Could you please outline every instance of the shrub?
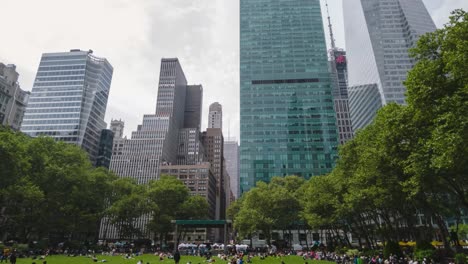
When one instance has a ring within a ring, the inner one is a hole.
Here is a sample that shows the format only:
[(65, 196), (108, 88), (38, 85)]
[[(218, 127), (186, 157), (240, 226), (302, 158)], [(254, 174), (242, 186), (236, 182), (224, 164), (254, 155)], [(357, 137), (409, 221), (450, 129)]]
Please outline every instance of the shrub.
[(20, 252), (27, 252), (29, 248), (29, 245), (27, 244), (18, 244), (14, 247)]
[(455, 257), (455, 263), (458, 264), (466, 264), (467, 262), (466, 258), (468, 257), (464, 254), (462, 253), (458, 253), (460, 254), (456, 254)]
[(415, 251), (430, 250), (434, 250), (434, 248), (431, 243), (432, 242), (422, 240), (420, 241), (416, 241)]
[(389, 258), (390, 255), (395, 255), (402, 258), (403, 254), (399, 245), (398, 242), (388, 241), (385, 245), (383, 252), (385, 258)]
[(346, 253), (346, 255), (351, 257), (357, 255), (359, 255), (359, 250), (355, 249), (349, 249)]
[(424, 260), (425, 259), (430, 260), (428, 259), (433, 259), (435, 251), (434, 249), (427, 249), (425, 250), (421, 250), (415, 251), (414, 255), (417, 260), (420, 261)]
[(341, 254), (341, 255), (346, 253), (348, 249), (346, 248), (348, 247), (337, 247), (335, 250), (336, 253)]
[(378, 250), (368, 249), (366, 249), (361, 252), (362, 254), (362, 255), (371, 257), (375, 256), (380, 255), (381, 252)]

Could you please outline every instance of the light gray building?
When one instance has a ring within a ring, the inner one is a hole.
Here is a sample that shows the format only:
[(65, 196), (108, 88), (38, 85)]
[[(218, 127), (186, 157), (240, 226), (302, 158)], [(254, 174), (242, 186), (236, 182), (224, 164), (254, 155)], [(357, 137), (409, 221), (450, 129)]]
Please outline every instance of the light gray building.
[(213, 103), (212, 103), (209, 108), (208, 123), (208, 128), (218, 128), (222, 130), (222, 105), (217, 102)]
[(16, 70), (16, 66), (12, 64), (6, 65), (0, 62), (0, 125), (5, 125), (10, 127), (15, 130), (19, 130), (23, 120), (24, 114), (29, 97), (30, 93), (21, 89), (18, 82), (19, 74)]
[(70, 52), (48, 53), (43, 53), (21, 128), (21, 131), (32, 137), (43, 135), (50, 136), (56, 140), (78, 145), (88, 152), (93, 164), (97, 159), (101, 131), (107, 127), (104, 120), (114, 67), (106, 59), (94, 56), (92, 51), (71, 50)]
[[(351, 113), (354, 130), (365, 127), (372, 121), (376, 113), (376, 105), (383, 105), (393, 102), (400, 104), (405, 104), (405, 93), (406, 89), (403, 84), (408, 71), (414, 66), (414, 61), (409, 57), (408, 50), (413, 47), (420, 36), (426, 33), (437, 30), (422, 0), (344, 0), (343, 5), (345, 25), (345, 33), (348, 64), (348, 73)], [(380, 103), (375, 100), (375, 88), (376, 86), (380, 96)], [(373, 94), (364, 94), (365, 90), (369, 91)]]
[(239, 180), (239, 146), (238, 141), (234, 139), (228, 138), (224, 143), (224, 154), (226, 169), (228, 174), (230, 178), (230, 188), (233, 194), (236, 199), (240, 197)]
[(178, 59), (162, 59), (156, 107), (156, 113), (152, 114), (144, 115), (142, 124), (138, 126), (137, 130), (133, 132), (130, 139), (126, 140), (122, 148), (121, 154), (114, 154), (111, 161), (110, 169), (118, 175), (134, 178), (139, 184), (146, 184), (151, 180), (155, 180), (159, 178), (159, 168), (160, 164), (176, 164), (176, 161), (179, 130), (183, 128), (184, 120), (184, 110), (187, 81), (180, 65)]

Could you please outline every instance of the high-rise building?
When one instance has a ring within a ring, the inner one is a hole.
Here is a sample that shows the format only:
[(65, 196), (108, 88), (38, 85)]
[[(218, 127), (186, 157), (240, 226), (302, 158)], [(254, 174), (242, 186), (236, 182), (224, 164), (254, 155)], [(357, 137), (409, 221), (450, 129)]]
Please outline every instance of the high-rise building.
[[(351, 114), (354, 130), (365, 127), (372, 121), (376, 113), (375, 105), (384, 105), (391, 102), (405, 104), (405, 93), (406, 89), (403, 83), (409, 70), (414, 66), (414, 60), (409, 57), (408, 50), (413, 47), (421, 35), (436, 30), (435, 26), (422, 0), (344, 0), (343, 4), (345, 27), (345, 33), (348, 64), (349, 86)], [(374, 87), (377, 87), (380, 97), (380, 102), (376, 101)], [(363, 94), (364, 90), (369, 90), (372, 94)]]
[(106, 126), (104, 119), (111, 84), (113, 69), (111, 65), (106, 59), (94, 56), (92, 51), (71, 50), (70, 52), (50, 53), (43, 53), (21, 128), (23, 132), (33, 137), (44, 135), (52, 137), (57, 140), (78, 145), (88, 152), (91, 160), (94, 164), (98, 155), (101, 132)]
[(241, 192), (245, 192), (254, 186), (257, 181), (268, 181), (275, 176), (297, 175), (307, 178), (328, 173), (332, 170), (337, 156), (338, 139), (332, 91), (332, 82), (328, 67), (327, 51), (319, 0), (290, 0), (286, 1), (266, 0), (240, 0), (240, 131), (241, 135), (240, 154), (240, 184)]
[(217, 102), (213, 103), (209, 106), (208, 126), (208, 128), (218, 128), (222, 130), (222, 105)]
[(131, 139), (126, 140), (122, 147), (122, 153), (112, 156), (110, 169), (118, 175), (134, 178), (138, 183), (143, 184), (147, 183), (151, 180), (155, 180), (159, 178), (159, 170), (160, 164), (176, 164), (177, 159), (179, 130), (183, 129), (187, 81), (177, 58), (173, 59), (162, 59), (156, 107), (156, 114), (144, 115), (142, 124), (138, 126), (138, 129), (132, 133)]
[(226, 169), (228, 174), (230, 178), (230, 188), (235, 198), (238, 198), (240, 194), (239, 189), (239, 146), (237, 140), (228, 138), (224, 143), (224, 156), (226, 165)]
[(18, 82), (19, 74), (16, 70), (16, 66), (12, 64), (6, 65), (0, 62), (0, 125), (5, 125), (10, 127), (14, 130), (19, 130), (21, 126), (23, 120), (24, 114), (29, 97), (30, 93), (21, 89)]

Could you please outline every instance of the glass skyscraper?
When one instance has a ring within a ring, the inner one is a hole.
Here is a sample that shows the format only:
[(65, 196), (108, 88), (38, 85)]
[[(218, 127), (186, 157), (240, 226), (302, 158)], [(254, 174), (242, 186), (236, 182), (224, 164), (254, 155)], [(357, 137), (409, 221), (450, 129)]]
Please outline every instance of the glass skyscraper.
[(338, 139), (333, 100), (331, 75), (328, 69), (327, 52), (319, 0), (240, 0), (240, 118), (241, 134), (240, 157), (240, 184), (241, 192), (245, 192), (254, 186), (257, 181), (268, 181), (275, 176), (297, 175), (307, 178), (328, 173), (333, 168), (337, 153)]
[[(351, 116), (354, 130), (364, 127), (372, 121), (379, 106), (392, 102), (400, 104), (405, 104), (405, 93), (406, 89), (403, 84), (408, 71), (414, 66), (414, 60), (409, 57), (408, 50), (415, 45), (420, 35), (437, 30), (422, 0), (343, 0), (345, 27), (346, 45), (348, 61), (348, 70)], [(380, 98), (375, 96), (376, 92), (380, 93)]]
[(92, 162), (96, 161), (98, 153), (101, 131), (107, 127), (104, 119), (112, 78), (113, 68), (105, 58), (100, 58), (93, 55), (92, 51), (71, 50), (70, 52), (48, 53), (43, 54), (41, 60), (23, 121), (21, 131), (33, 137), (44, 135), (52, 137), (57, 140), (78, 145), (88, 152)]

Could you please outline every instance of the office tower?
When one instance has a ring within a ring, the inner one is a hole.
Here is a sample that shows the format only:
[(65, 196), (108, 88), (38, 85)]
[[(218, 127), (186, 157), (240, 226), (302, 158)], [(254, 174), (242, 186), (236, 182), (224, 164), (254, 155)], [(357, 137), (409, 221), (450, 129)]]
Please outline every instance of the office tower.
[(184, 128), (196, 128), (200, 131), (201, 123), (202, 110), (203, 94), (203, 89), (202, 85), (188, 85), (186, 93), (185, 109), (184, 120)]
[(222, 130), (222, 105), (217, 102), (213, 103), (209, 106), (208, 126), (208, 128), (218, 128)]
[(104, 167), (108, 169), (109, 169), (113, 149), (114, 133), (112, 130), (108, 129), (103, 129), (101, 132), (100, 140), (99, 145), (98, 154), (96, 162), (96, 167)]
[(319, 0), (290, 0), (286, 1), (266, 0), (240, 0), (240, 130), (241, 134), (240, 155), (240, 180), (241, 192), (245, 192), (254, 186), (257, 181), (268, 181), (275, 176), (297, 175), (306, 178), (331, 172), (336, 159), (338, 139), (332, 91), (332, 82), (328, 67), (327, 52)]
[(347, 67), (346, 52), (343, 50), (336, 47), (331, 20), (328, 10), (328, 2), (326, 5), (328, 18), (327, 16), (331, 43), (331, 49), (329, 50), (330, 70), (334, 84), (333, 93), (334, 107), (336, 114), (336, 119), (338, 130), (340, 144), (344, 144), (349, 140), (353, 138), (353, 131), (352, 122), (350, 114), (348, 91), (348, 84)]
[(118, 175), (133, 178), (140, 184), (146, 184), (151, 180), (155, 180), (159, 178), (159, 168), (160, 164), (176, 164), (178, 148), (177, 149), (178, 141), (179, 129), (183, 128), (184, 120), (184, 110), (187, 81), (177, 58), (173, 59), (162, 59), (156, 107), (156, 114), (144, 115), (142, 124), (138, 126), (137, 131), (132, 132), (131, 139), (126, 140), (122, 148), (121, 154), (113, 155), (112, 157), (110, 169)]
[(0, 125), (10, 126), (14, 130), (19, 130), (21, 126), (23, 120), (24, 114), (29, 97), (30, 93), (21, 89), (18, 82), (19, 74), (16, 70), (16, 66), (12, 64), (6, 65), (0, 62)]
[[(376, 113), (376, 106), (394, 102), (401, 104), (405, 104), (405, 93), (406, 89), (403, 84), (408, 71), (414, 66), (414, 60), (409, 57), (408, 50), (413, 47), (421, 35), (436, 30), (435, 26), (422, 0), (344, 0), (343, 4), (345, 25), (345, 34), (347, 50), (350, 104), (353, 127), (355, 131), (368, 125), (373, 119)], [(380, 98), (375, 98), (376, 88)]]
[(43, 53), (21, 128), (23, 132), (33, 137), (44, 135), (52, 137), (57, 140), (78, 145), (88, 152), (91, 160), (94, 164), (97, 157), (101, 132), (106, 126), (104, 119), (111, 84), (113, 69), (111, 65), (106, 59), (94, 56), (92, 51), (71, 50), (70, 52), (50, 53)]
[(239, 191), (239, 147), (238, 142), (234, 139), (228, 138), (224, 143), (224, 156), (226, 165), (226, 169), (228, 174), (230, 178), (230, 190), (232, 191), (235, 198), (238, 198), (240, 194)]

